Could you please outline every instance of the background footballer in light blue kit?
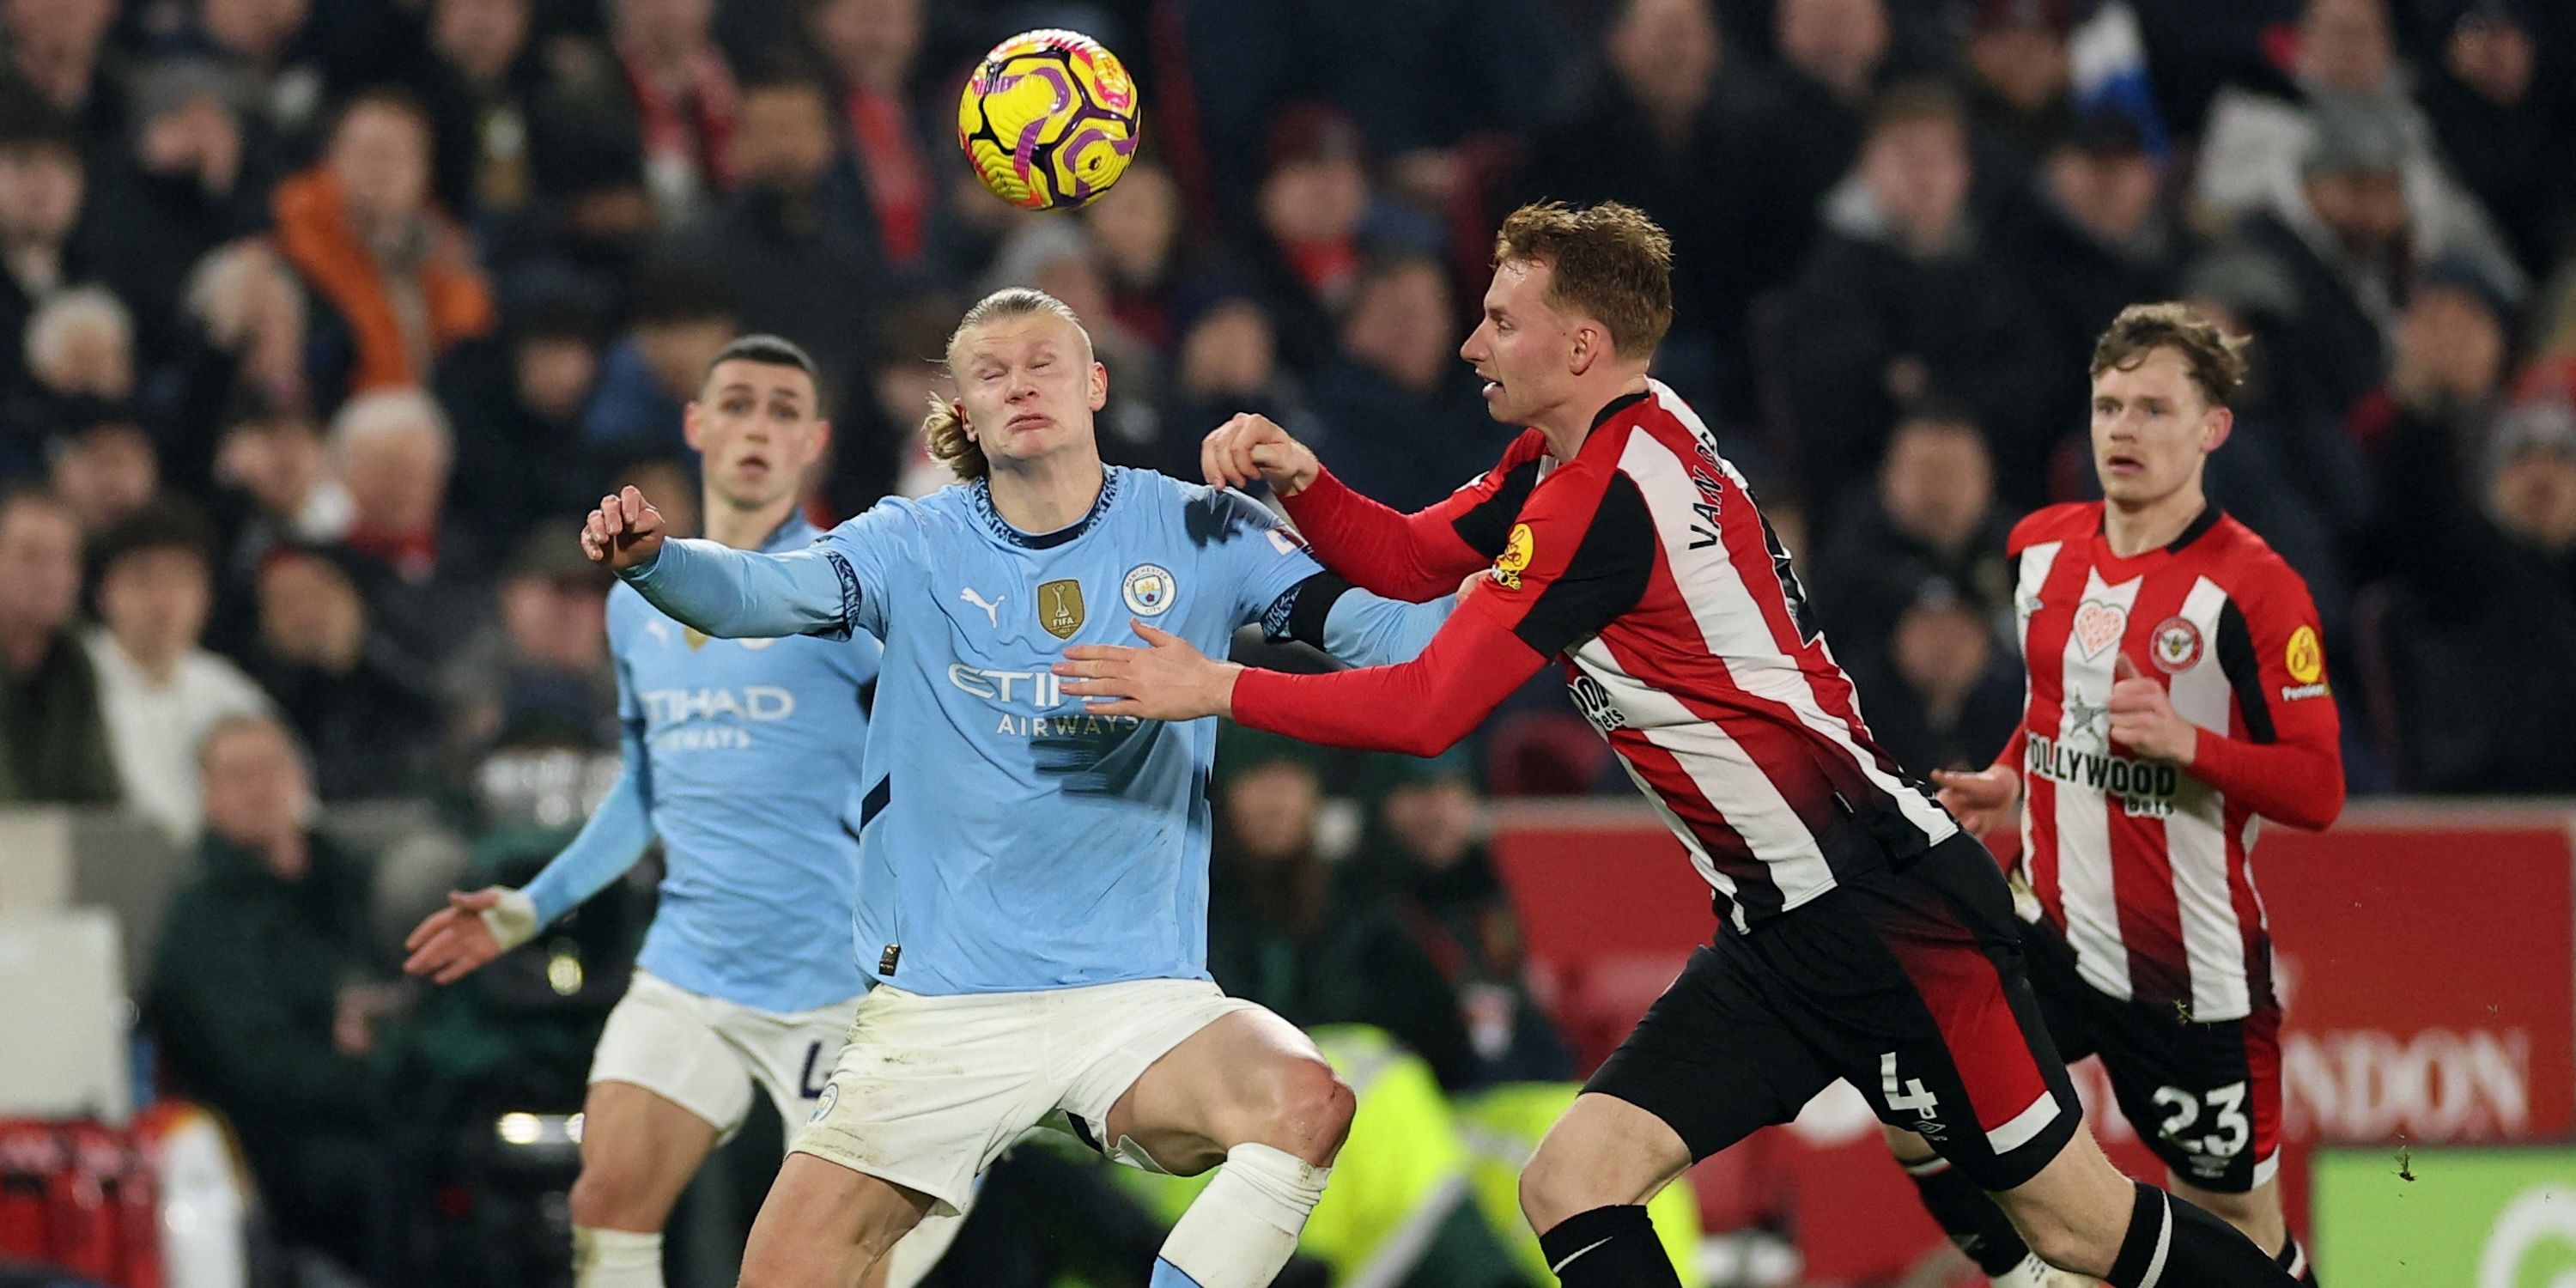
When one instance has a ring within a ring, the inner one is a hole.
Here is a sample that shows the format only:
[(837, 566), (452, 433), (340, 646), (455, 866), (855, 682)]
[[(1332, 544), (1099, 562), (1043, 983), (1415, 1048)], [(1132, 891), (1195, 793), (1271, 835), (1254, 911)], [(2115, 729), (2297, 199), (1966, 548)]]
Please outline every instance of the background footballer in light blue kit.
[[(657, 912), (639, 957), (640, 968), (688, 991), (775, 1013), (793, 1013), (845, 1002), (868, 988), (850, 950), (848, 910), (857, 903), (857, 842), (843, 826), (867, 730), (859, 695), (877, 671), (880, 649), (874, 637), (717, 640), (672, 621), (622, 582), (609, 592), (607, 619), (628, 746), (627, 771), (574, 845), (527, 888), (542, 922), (549, 922), (630, 867), (650, 837), (661, 838), (666, 866)], [(762, 547), (769, 553), (804, 548), (820, 534), (793, 516)]]

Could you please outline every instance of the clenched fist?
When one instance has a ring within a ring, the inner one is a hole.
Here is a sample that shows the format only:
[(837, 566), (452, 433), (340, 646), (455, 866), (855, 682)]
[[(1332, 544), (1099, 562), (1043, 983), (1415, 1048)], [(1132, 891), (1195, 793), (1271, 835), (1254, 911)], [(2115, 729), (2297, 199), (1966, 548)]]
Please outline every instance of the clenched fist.
[(1239, 413), (1209, 434), (1202, 443), (1202, 463), (1206, 482), (1213, 487), (1242, 487), (1259, 477), (1281, 496), (1292, 496), (1310, 486), (1322, 470), (1314, 453), (1269, 419), (1257, 414)]
[(632, 486), (626, 486), (620, 493), (603, 497), (601, 503), (585, 520), (582, 537), (585, 556), (617, 572), (651, 562), (658, 554), (665, 536), (663, 516)]

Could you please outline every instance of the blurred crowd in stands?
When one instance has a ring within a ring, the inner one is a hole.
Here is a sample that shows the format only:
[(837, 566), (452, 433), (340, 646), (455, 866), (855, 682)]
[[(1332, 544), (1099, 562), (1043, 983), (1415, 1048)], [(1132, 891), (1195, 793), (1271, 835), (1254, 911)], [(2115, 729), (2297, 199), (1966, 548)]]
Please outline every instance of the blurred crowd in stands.
[[(360, 1191), (334, 1179), (390, 1111), (360, 1076), (398, 999), (375, 989), (384, 947), (351, 930), (369, 864), (306, 831), (307, 800), (431, 799), (491, 864), (542, 861), (555, 836), (606, 781), (617, 743), (598, 573), (579, 556), (572, 523), (607, 488), (634, 482), (687, 532), (698, 492), (679, 417), (711, 354), (738, 331), (778, 331), (820, 359), (836, 439), (808, 507), (822, 523), (947, 482), (916, 434), (947, 332), (966, 303), (1000, 284), (1039, 285), (1080, 311), (1111, 374), (1099, 435), (1110, 460), (1195, 475), (1199, 437), (1236, 410), (1278, 419), (1363, 493), (1412, 509), (1480, 471), (1506, 444), (1460, 360), (1500, 214), (1533, 197), (1637, 203), (1674, 233), (1678, 315), (1657, 374), (1696, 404), (1765, 500), (1879, 732), (1911, 770), (1984, 764), (2019, 713), (2004, 534), (2030, 508), (2092, 494), (2085, 367), (2093, 338), (2124, 303), (2188, 298), (2253, 339), (2255, 374), (2210, 473), (2214, 498), (2284, 553), (2319, 599), (2356, 791), (2512, 795), (2576, 791), (2576, 7), (2539, 0), (172, 0), (0, 0), (0, 802), (122, 805), (204, 859), (171, 915), (146, 1009), (182, 1082), (230, 1111), (252, 1153), (311, 1188), (271, 1200), (303, 1228), (348, 1237)], [(1476, 839), (1484, 797), (1626, 791), (1597, 738), (1542, 684), (1452, 759), (1395, 765), (1244, 741), (1226, 753), (1210, 950), (1220, 982), (1303, 1023), (1370, 1022), (1398, 1036), (1452, 1090), (1572, 1070), (1520, 966), (1508, 903)], [(1143, 88), (1145, 149), (1113, 192), (1080, 212), (1028, 215), (983, 194), (952, 151), (956, 89), (982, 49), (1034, 26), (1076, 27), (1119, 51)]]

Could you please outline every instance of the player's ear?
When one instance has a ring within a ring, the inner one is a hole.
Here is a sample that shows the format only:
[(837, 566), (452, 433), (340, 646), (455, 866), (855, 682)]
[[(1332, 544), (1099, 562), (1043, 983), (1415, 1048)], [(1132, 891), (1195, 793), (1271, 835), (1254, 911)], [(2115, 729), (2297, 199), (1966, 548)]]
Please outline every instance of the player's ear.
[(829, 449), (832, 439), (832, 422), (819, 419), (814, 422), (815, 442), (814, 450), (816, 459), (820, 459)]
[(2203, 434), (2203, 452), (2214, 452), (2232, 435), (2233, 419), (2232, 409), (2223, 405), (2212, 409), (2204, 421)]
[(1570, 335), (1568, 371), (1578, 377), (1585, 374), (1602, 358), (1606, 338), (1597, 324), (1588, 321), (1578, 323), (1571, 330)]
[(701, 410), (699, 401), (693, 399), (684, 406), (683, 421), (684, 439), (688, 447), (693, 450), (701, 450)]
[(1096, 413), (1105, 407), (1108, 391), (1108, 375), (1105, 365), (1095, 360), (1091, 363), (1087, 404), (1090, 410)]

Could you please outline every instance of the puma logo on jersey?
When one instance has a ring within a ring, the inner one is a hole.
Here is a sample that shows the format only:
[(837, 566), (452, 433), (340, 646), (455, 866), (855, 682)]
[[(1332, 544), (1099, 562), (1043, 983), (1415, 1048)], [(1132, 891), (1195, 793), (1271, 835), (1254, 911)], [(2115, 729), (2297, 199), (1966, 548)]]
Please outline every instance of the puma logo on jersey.
[(988, 601), (972, 588), (968, 587), (961, 590), (962, 599), (982, 609), (987, 613), (988, 621), (994, 628), (998, 630), (998, 607), (1007, 599), (1007, 595)]

